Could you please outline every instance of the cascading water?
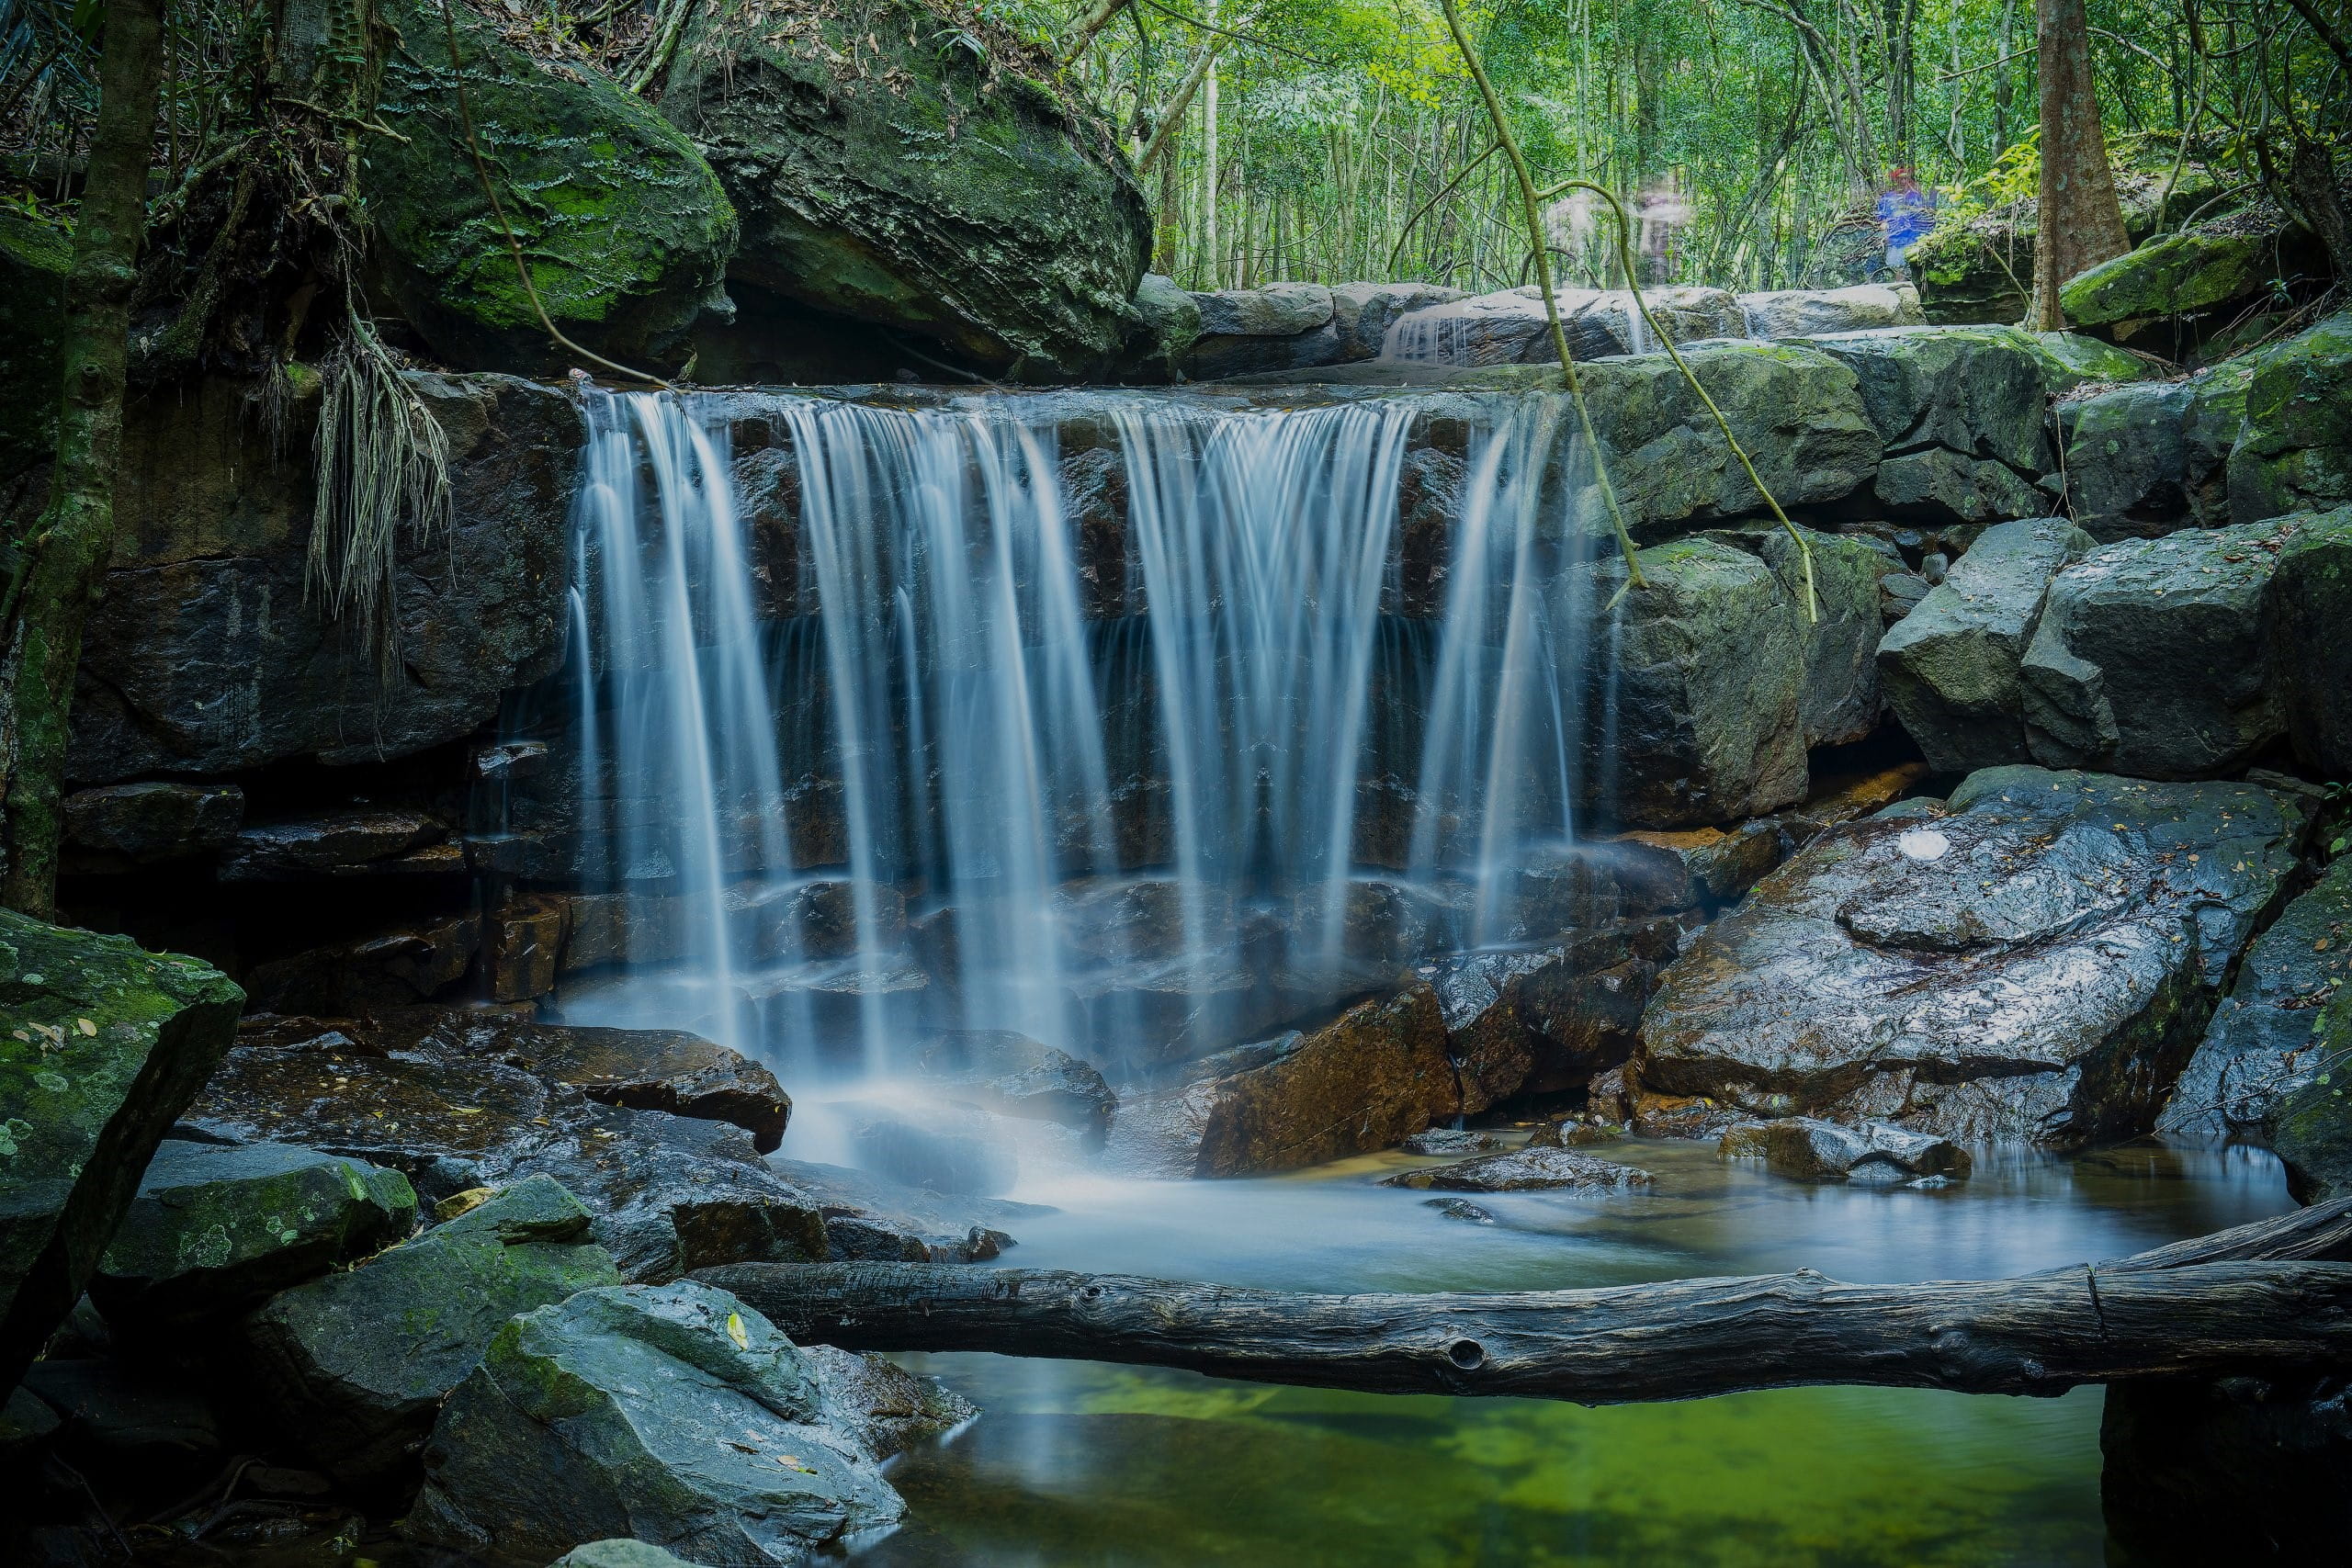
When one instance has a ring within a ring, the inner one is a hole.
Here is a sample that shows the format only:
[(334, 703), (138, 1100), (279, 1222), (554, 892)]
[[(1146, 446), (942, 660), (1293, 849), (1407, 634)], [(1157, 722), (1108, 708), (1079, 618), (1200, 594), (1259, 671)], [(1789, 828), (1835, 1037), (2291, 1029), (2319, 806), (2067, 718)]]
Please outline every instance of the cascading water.
[[(1256, 409), (1173, 394), (1100, 393), (976, 397), (912, 412), (791, 394), (599, 397), (594, 405), (578, 513), (573, 709), (583, 863), (631, 906), (632, 956), (673, 960), (655, 974), (566, 987), (567, 1018), (700, 1027), (806, 1075), (885, 1071), (924, 1027), (1013, 1028), (1132, 1075), (1270, 1030), (1372, 987), (1422, 953), (1514, 936), (1513, 877), (1532, 845), (1568, 839), (1581, 787), (1595, 572), (1558, 400), (1380, 397), (1314, 409)], [(727, 431), (751, 410), (766, 447), (735, 463)]]

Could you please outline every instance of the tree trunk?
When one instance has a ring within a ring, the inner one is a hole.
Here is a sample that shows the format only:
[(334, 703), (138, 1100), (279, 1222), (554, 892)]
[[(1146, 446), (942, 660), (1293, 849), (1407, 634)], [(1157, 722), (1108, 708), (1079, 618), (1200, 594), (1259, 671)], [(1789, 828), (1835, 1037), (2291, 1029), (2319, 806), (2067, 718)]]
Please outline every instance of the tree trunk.
[(695, 1277), (738, 1294), (792, 1337), (855, 1349), (967, 1350), (1171, 1366), (1232, 1378), (1382, 1392), (1558, 1397), (1590, 1404), (1702, 1397), (1757, 1389), (1834, 1382), (2049, 1395), (2083, 1382), (2296, 1367), (2352, 1355), (2352, 1263), (2323, 1261), (2352, 1254), (2352, 1199), (2125, 1259), (2001, 1280), (1858, 1287), (1811, 1273), (1544, 1292), (1316, 1295), (1111, 1276), (913, 1264), (744, 1264), (702, 1271)]
[(64, 284), (63, 366), (57, 455), (48, 502), (22, 552), (8, 606), (0, 613), (0, 903), (42, 919), (52, 915), (62, 790), (74, 682), (86, 612), (114, 541), (113, 492), (120, 445), (130, 304), (144, 210), (162, 64), (162, 0), (107, 0), (98, 112), (75, 230), (73, 265)]
[(2028, 326), (2038, 331), (2061, 330), (2064, 324), (2058, 289), (2079, 273), (2131, 249), (2109, 163), (2095, 86), (2084, 0), (2039, 0), (2037, 38), (2040, 81), (2041, 161), (2033, 299)]

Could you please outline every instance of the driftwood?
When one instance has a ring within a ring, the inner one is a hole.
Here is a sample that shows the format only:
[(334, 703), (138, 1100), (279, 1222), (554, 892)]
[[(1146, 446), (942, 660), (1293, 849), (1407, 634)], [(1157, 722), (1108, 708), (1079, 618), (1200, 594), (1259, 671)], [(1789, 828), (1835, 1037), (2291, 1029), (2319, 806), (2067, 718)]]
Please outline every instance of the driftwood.
[(857, 1349), (961, 1350), (1170, 1366), (1231, 1378), (1379, 1392), (1544, 1396), (1596, 1404), (1697, 1397), (1765, 1388), (1838, 1382), (2051, 1396), (2080, 1383), (2352, 1360), (2351, 1198), (2121, 1259), (1997, 1280), (1854, 1286), (1812, 1272), (1546, 1292), (1305, 1294), (1107, 1275), (915, 1264), (744, 1264), (703, 1270), (695, 1277), (736, 1293), (795, 1338)]

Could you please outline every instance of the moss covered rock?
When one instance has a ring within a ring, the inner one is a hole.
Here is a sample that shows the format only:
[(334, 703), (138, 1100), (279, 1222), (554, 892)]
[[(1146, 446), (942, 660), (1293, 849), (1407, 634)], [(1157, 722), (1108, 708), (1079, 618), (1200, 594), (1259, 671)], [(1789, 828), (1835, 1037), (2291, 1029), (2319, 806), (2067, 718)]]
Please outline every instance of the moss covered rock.
[(1091, 111), (1023, 73), (1023, 64), (913, 0), (892, 0), (853, 15), (809, 7), (779, 13), (743, 0), (704, 8), (688, 29), (663, 87), (662, 111), (701, 146), (744, 220), (744, 239), (732, 276), (820, 309), (937, 341), (989, 368), (1041, 380), (1082, 376), (1104, 367), (1125, 342), (1149, 242), (1148, 209), (1108, 128)]
[(89, 1288), (93, 1300), (113, 1324), (146, 1332), (240, 1310), (268, 1295), (402, 1238), (414, 1223), (418, 1201), (405, 1176), (364, 1163), (288, 1145), (224, 1145), (169, 1138), (160, 1146)]
[(2059, 299), (2068, 320), (2078, 326), (2103, 326), (2136, 320), (2203, 311), (2245, 299), (2260, 292), (2273, 271), (2271, 238), (2256, 234), (2186, 232), (2167, 236), (2095, 266), (2062, 285)]
[(2352, 623), (2352, 505), (2324, 513), (2283, 519), (2278, 525), (2287, 535), (2271, 578), (2267, 605), (2272, 679), (2289, 738), (2300, 758), (2332, 780), (2352, 780), (2352, 638), (2346, 635)]
[[(648, 370), (676, 363), (684, 336), (707, 306), (724, 310), (723, 277), (739, 232), (733, 208), (695, 148), (647, 104), (581, 62), (540, 62), (503, 41), (496, 28), (463, 4), (452, 6), (467, 111), (504, 218), (527, 260), (538, 300), (560, 329), (587, 348)], [(391, 297), (439, 355), (460, 367), (558, 373), (579, 357), (551, 344), (520, 277), (505, 235), (484, 191), (460, 119), (444, 11), (431, 0), (388, 0), (377, 14), (395, 36), (384, 57), (378, 115), (401, 139), (367, 138), (361, 183), (375, 237), (374, 254)]]
[(72, 259), (70, 232), (15, 209), (0, 209), (0, 478), (9, 478), (50, 457), (55, 442), (54, 424), (62, 383), (62, 283)]
[(0, 909), (0, 1385), (11, 1387), (82, 1292), (158, 1145), (229, 1048), (243, 994), (220, 973), (193, 958), (145, 953), (128, 938), (60, 929)]
[(2228, 462), (2228, 485), (2233, 522), (2250, 523), (2306, 510), (2324, 510), (2352, 502), (2352, 312), (2333, 316), (2260, 356), (2245, 385), (2244, 420)]
[(2352, 1193), (2352, 990), (2338, 989), (2328, 1005), (2311, 1014), (2310, 1041), (2303, 1058), (2316, 1069), (2307, 1082), (2285, 1095), (2269, 1119), (2271, 1144), (2287, 1167), (2290, 1192), (2304, 1203), (2318, 1203)]

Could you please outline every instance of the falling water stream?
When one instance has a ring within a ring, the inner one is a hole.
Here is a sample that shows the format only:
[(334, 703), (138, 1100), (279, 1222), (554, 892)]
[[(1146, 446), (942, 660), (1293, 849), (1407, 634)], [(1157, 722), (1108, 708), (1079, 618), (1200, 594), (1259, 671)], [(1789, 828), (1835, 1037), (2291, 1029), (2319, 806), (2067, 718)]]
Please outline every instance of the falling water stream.
[[(1442, 465), (1458, 480), (1433, 523), (1413, 434), (1433, 409), (1412, 395), (1287, 409), (1162, 393), (972, 397), (914, 410), (787, 393), (595, 400), (577, 514), (571, 698), (585, 857), (613, 893), (662, 902), (663, 962), (567, 985), (559, 1001), (571, 1020), (698, 1027), (767, 1059), (792, 1090), (887, 1077), (924, 1027), (1012, 1028), (1091, 1056), (1117, 1082), (1328, 1007), (1397, 954), (1366, 952), (1367, 929), (1452, 949), (1518, 938), (1513, 869), (1575, 837), (1607, 733), (1608, 614), (1584, 547), (1580, 463), (1550, 399), (1445, 405), (1464, 433)], [(1258, 1387), (1176, 1373), (968, 1355), (921, 1359), (985, 1408), (969, 1430), (895, 1461), (911, 1523), (866, 1555), (879, 1564), (1098, 1565), (2100, 1563), (2096, 1390), (2041, 1402), (1874, 1390), (1804, 1390), (1598, 1412), (1541, 1402), (1390, 1397)], [(1066, 1168), (1027, 1170), (1016, 1195), (1046, 1202), (1006, 1261), (1307, 1289), (1532, 1289), (1814, 1267), (1854, 1280), (1992, 1276), (2111, 1256), (2284, 1208), (2276, 1162), (2256, 1152), (2134, 1148), (2079, 1160), (1985, 1157), (1972, 1182), (1944, 1191), (1800, 1186), (1719, 1161), (1705, 1145), (1640, 1144), (1611, 1154), (1658, 1173), (1651, 1192), (1482, 1197), (1488, 1223), (1467, 1224), (1369, 1179), (1405, 1160), (1389, 1155), (1273, 1180), (1141, 1184)], [(784, 1155), (828, 1158), (820, 1117), (797, 1114)]]

